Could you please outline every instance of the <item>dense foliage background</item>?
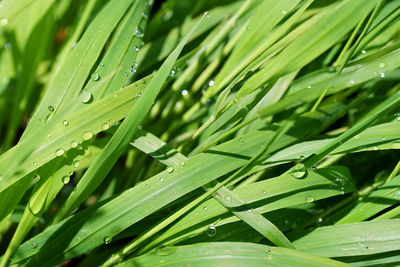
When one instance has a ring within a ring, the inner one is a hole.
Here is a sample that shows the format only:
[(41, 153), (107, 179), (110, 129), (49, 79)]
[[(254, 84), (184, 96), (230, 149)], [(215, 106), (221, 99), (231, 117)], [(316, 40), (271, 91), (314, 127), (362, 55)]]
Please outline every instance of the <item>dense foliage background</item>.
[(396, 265), (400, 262), (400, 178), (399, 172), (400, 126), (400, 0), (168, 0), (164, 1), (134, 0), (1, 0), (0, 5), (0, 253), (0, 266), (110, 266), (114, 265), (139, 266), (354, 266)]

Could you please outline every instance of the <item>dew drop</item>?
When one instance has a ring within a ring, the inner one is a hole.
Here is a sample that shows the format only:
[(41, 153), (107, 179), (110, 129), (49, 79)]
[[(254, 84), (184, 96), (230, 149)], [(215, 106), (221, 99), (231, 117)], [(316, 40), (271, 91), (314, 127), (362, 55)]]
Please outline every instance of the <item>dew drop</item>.
[(91, 75), (91, 79), (94, 81), (98, 81), (100, 79), (100, 75), (98, 73), (94, 73)]
[(149, 188), (149, 185), (147, 184), (146, 183), (145, 188)]
[(64, 184), (68, 184), (70, 180), (70, 177), (68, 176), (63, 176), (62, 181)]
[(63, 123), (64, 126), (68, 126), (69, 124), (70, 123), (66, 120), (64, 120)]
[(160, 182), (164, 182), (164, 178), (160, 178)]
[(89, 91), (85, 90), (81, 92), (79, 96), (79, 100), (83, 103), (87, 103), (91, 100), (92, 96), (92, 95)]
[(394, 143), (390, 146), (394, 149), (400, 149), (400, 143), (396, 142), (397, 143)]
[(142, 125), (138, 125), (138, 129), (141, 130), (142, 129)]
[(126, 72), (124, 72), (124, 76), (128, 76), (128, 73)]
[(167, 246), (163, 247), (160, 247), (155, 250), (155, 253), (159, 256), (166, 256), (171, 254), (175, 252), (177, 248), (172, 246)]
[(37, 162), (33, 162), (33, 166), (37, 166), (38, 165)]
[(175, 74), (175, 70), (171, 70), (171, 71), (168, 76), (171, 77), (173, 77)]
[(33, 177), (33, 182), (35, 183), (39, 181), (41, 177), (40, 176), (39, 174), (35, 174)]
[(205, 206), (204, 205), (203, 210), (207, 211), (205, 210), (208, 210), (208, 208), (209, 207)]
[(288, 14), (287, 13), (287, 11), (285, 10), (281, 10), (281, 13), (284, 15)]
[(385, 73), (380, 73), (380, 77), (383, 78), (385, 77)]
[(134, 46), (133, 50), (134, 48), (134, 51), (138, 52), (139, 50), (140, 49), (136, 46)]
[(368, 52), (366, 50), (362, 50), (361, 52), (362, 54), (366, 54)]
[(204, 16), (208, 18), (210, 17), (209, 12), (210, 11), (206, 11), (205, 13), (204, 11)]
[(380, 62), (379, 65), (380, 68), (384, 68), (386, 64), (384, 62)]
[(74, 161), (73, 165), (76, 169), (79, 165), (79, 161), (77, 159), (76, 161)]
[(144, 36), (143, 31), (140, 27), (136, 27), (135, 34), (136, 37), (142, 38)]
[(8, 19), (7, 18), (3, 18), (0, 20), (0, 24), (3, 26), (7, 25), (8, 23)]
[(208, 84), (210, 87), (214, 85), (215, 84), (214, 80), (210, 80)]
[(211, 237), (214, 236), (215, 236), (216, 232), (216, 228), (214, 224), (212, 224), (207, 228), (206, 232), (207, 236)]
[(263, 193), (264, 194), (268, 193), (264, 190)]
[(138, 93), (138, 96), (137, 94), (136, 98), (140, 98), (142, 94), (143, 93)]
[(54, 111), (54, 107), (50, 105), (49, 104), (48, 109), (49, 111), (53, 112)]
[(186, 96), (188, 94), (188, 90), (185, 89), (181, 91), (182, 96)]
[(33, 248), (37, 248), (37, 243), (33, 242), (32, 241), (31, 245)]
[(102, 130), (104, 131), (109, 129), (110, 128), (110, 124), (108, 123), (104, 123), (102, 126)]
[(75, 141), (72, 141), (71, 144), (71, 148), (76, 148), (78, 145), (79, 144)]
[(84, 132), (82, 136), (83, 140), (89, 140), (93, 137), (93, 133), (89, 131), (85, 131), (87, 132)]
[(305, 200), (307, 203), (310, 203), (315, 201), (315, 198), (312, 196), (307, 196)]
[(307, 88), (310, 89), (313, 87), (310, 85), (308, 85)]
[(172, 173), (174, 170), (175, 169), (171, 166), (166, 169), (166, 170), (168, 173)]
[(75, 48), (77, 45), (77, 43), (73, 43), (72, 46), (72, 48)]
[(100, 63), (100, 66), (103, 67), (106, 65), (104, 63)]
[(56, 156), (62, 156), (63, 155), (65, 151), (63, 149), (59, 149), (57, 150), (56, 151)]
[(104, 243), (106, 244), (110, 244), (112, 240), (112, 237), (108, 236), (107, 235), (104, 239)]
[(307, 172), (306, 169), (305, 165), (301, 163), (298, 164), (292, 168), (290, 172), (293, 177), (299, 179), (305, 177)]
[(182, 166), (186, 165), (185, 164), (185, 161), (181, 161), (179, 164)]

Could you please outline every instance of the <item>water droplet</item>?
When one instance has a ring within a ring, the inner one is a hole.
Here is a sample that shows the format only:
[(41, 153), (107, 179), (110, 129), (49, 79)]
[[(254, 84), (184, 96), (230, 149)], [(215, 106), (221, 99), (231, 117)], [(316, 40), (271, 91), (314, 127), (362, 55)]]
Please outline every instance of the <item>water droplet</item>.
[(35, 183), (39, 181), (41, 177), (40, 176), (39, 174), (35, 174), (33, 177), (33, 182)]
[(74, 161), (73, 165), (76, 169), (79, 165), (79, 161), (77, 159), (76, 161)]
[(63, 123), (64, 126), (68, 126), (69, 124), (70, 123), (66, 120), (64, 120)]
[(203, 210), (207, 211), (205, 210), (208, 210), (208, 208), (209, 207), (205, 206), (204, 205)]
[(149, 185), (147, 184), (146, 183), (145, 188), (149, 188)]
[(355, 84), (354, 80), (350, 80), (348, 83), (348, 85), (354, 85)]
[(108, 236), (107, 235), (104, 239), (104, 243), (106, 244), (110, 244), (112, 240), (112, 237)]
[(323, 222), (323, 218), (319, 217), (321, 218), (318, 218), (318, 223), (322, 223)]
[(33, 248), (37, 248), (37, 243), (33, 242), (31, 244)]
[(206, 231), (207, 236), (211, 237), (215, 235), (216, 233), (216, 228), (214, 224), (211, 224)]
[(386, 64), (384, 62), (380, 62), (379, 65), (380, 68), (384, 68)]
[(33, 162), (33, 166), (37, 166), (38, 165), (37, 162)]
[(136, 37), (141, 38), (144, 36), (143, 31), (140, 27), (136, 27), (135, 34)]
[(182, 89), (182, 93), (181, 91), (182, 96), (186, 96), (188, 94), (188, 90), (184, 89), (183, 91)]
[(104, 123), (102, 126), (102, 130), (104, 131), (109, 129), (110, 128), (110, 124), (108, 123)]
[(315, 198), (312, 196), (307, 196), (305, 200), (307, 203), (310, 203), (315, 201)]
[(166, 256), (171, 254), (175, 252), (177, 248), (172, 246), (167, 246), (163, 247), (160, 247), (155, 250), (155, 253), (159, 256)]
[(242, 138), (240, 138), (238, 139), (239, 143), (243, 143), (244, 141), (244, 139)]
[(288, 14), (287, 13), (287, 11), (285, 10), (281, 10), (281, 13), (284, 15)]
[(104, 63), (100, 63), (100, 66), (103, 67), (106, 65)]
[(290, 172), (293, 177), (299, 179), (305, 177), (307, 172), (306, 169), (305, 165), (301, 163), (298, 164), (292, 168)]
[(137, 94), (136, 98), (140, 98), (142, 94), (141, 92)]
[(206, 11), (204, 14), (205, 17), (209, 18), (210, 17), (209, 12), (210, 11)]
[(84, 132), (82, 136), (83, 140), (89, 140), (93, 137), (93, 133), (89, 131), (85, 131), (87, 132)]
[(62, 181), (64, 184), (68, 184), (70, 180), (70, 177), (68, 176), (63, 176)]
[(146, 84), (147, 83), (145, 79), (142, 79), (141, 83), (142, 81), (142, 84)]
[(62, 156), (63, 155), (65, 151), (63, 149), (59, 149), (57, 150), (56, 151), (56, 156)]
[(298, 158), (300, 158), (300, 160), (304, 160), (305, 158), (306, 157), (302, 155)]
[(142, 125), (138, 125), (138, 129), (142, 129)]
[(358, 134), (354, 136), (354, 139), (357, 140), (361, 138), (362, 137)]
[(49, 104), (48, 109), (49, 111), (53, 112), (54, 111), (54, 107), (50, 105)]
[(380, 77), (383, 78), (385, 77), (385, 73), (380, 73)]
[(160, 178), (160, 182), (163, 182), (164, 180), (164, 178)]
[(173, 77), (175, 74), (175, 70), (171, 70), (171, 71), (168, 76), (171, 77)]
[(87, 103), (91, 100), (92, 96), (92, 95), (89, 91), (85, 90), (84, 90), (80, 93), (79, 98), (79, 100), (83, 103)]
[(126, 72), (124, 72), (124, 76), (128, 76), (128, 73)]
[(210, 80), (208, 84), (210, 87), (214, 85), (216, 83), (212, 80)]
[(264, 190), (263, 193), (264, 194), (268, 193)]
[(175, 169), (171, 166), (166, 169), (166, 170), (168, 173), (172, 173), (174, 170)]
[(134, 46), (133, 50), (134, 48), (134, 51), (138, 52), (139, 50), (140, 49), (136, 46)]
[(47, 137), (50, 138), (51, 136), (51, 134), (48, 134)]
[(7, 18), (3, 18), (0, 20), (0, 24), (3, 26), (7, 25), (8, 23), (8, 19)]
[(11, 47), (12, 46), (11, 43), (8, 42), (4, 44), (4, 48), (7, 49)]
[(71, 144), (71, 148), (76, 148), (78, 145), (79, 144), (75, 141), (72, 141)]
[(310, 85), (308, 85), (307, 88), (311, 89), (313, 87)]
[(77, 43), (73, 43), (72, 46), (72, 48), (75, 48), (77, 45)]
[(94, 73), (91, 75), (91, 79), (94, 81), (98, 81), (100, 79), (100, 75), (98, 73)]
[(186, 165), (185, 164), (185, 161), (181, 161), (179, 164), (182, 166)]
[(361, 52), (362, 54), (366, 54), (368, 52), (366, 50), (362, 50)]
[(394, 143), (390, 146), (394, 149), (400, 149), (400, 143), (396, 142), (397, 143)]

